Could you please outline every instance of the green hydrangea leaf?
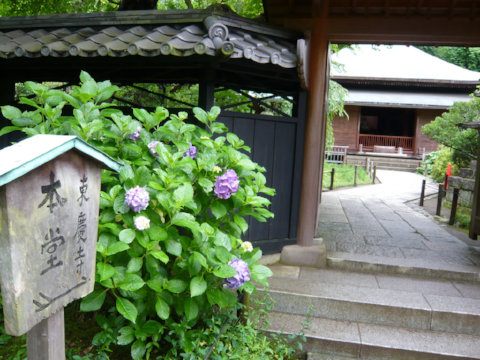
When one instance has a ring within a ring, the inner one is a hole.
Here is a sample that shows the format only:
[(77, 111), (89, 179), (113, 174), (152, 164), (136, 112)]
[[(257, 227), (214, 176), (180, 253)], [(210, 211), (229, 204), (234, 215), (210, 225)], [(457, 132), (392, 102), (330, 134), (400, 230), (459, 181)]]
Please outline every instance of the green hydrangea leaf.
[(187, 283), (185, 281), (178, 279), (171, 279), (166, 282), (165, 287), (168, 290), (173, 293), (177, 293), (176, 294), (183, 292), (187, 287)]
[(96, 290), (91, 293), (82, 299), (80, 306), (80, 311), (85, 312), (94, 311), (99, 310), (102, 306), (105, 300), (107, 290)]
[(237, 273), (235, 269), (231, 266), (226, 264), (222, 264), (218, 266), (217, 266), (213, 272), (215, 276), (219, 277), (220, 278), (229, 278), (235, 276)]
[(273, 274), (271, 270), (267, 267), (263, 265), (254, 265), (251, 270), (252, 279), (253, 278), (256, 280), (263, 280), (269, 277), (273, 276)]
[[(154, 250), (150, 252), (150, 255), (154, 257), (159, 260), (165, 264), (167, 264), (169, 260), (169, 259), (168, 255), (164, 252), (160, 250)], [(181, 253), (181, 248), (180, 249), (180, 255)], [(181, 243), (180, 246), (181, 247)], [(177, 256), (179, 256), (178, 254)]]
[(134, 273), (140, 271), (143, 265), (143, 258), (141, 257), (134, 257), (130, 259), (127, 265), (127, 273)]
[(147, 281), (147, 286), (151, 288), (153, 290), (159, 293), (163, 291), (163, 286), (165, 281), (164, 277), (160, 275), (156, 275), (156, 276)]
[(116, 302), (116, 308), (117, 310), (123, 317), (132, 322), (135, 324), (138, 313), (137, 309), (133, 303), (132, 303), (127, 299), (121, 297), (117, 297)]
[(174, 201), (176, 202), (177, 206), (183, 206), (189, 202), (193, 199), (193, 194), (194, 194), (192, 185), (189, 183), (184, 183), (175, 190), (173, 194)]
[(108, 246), (106, 250), (106, 255), (109, 256), (119, 253), (128, 249), (129, 249), (129, 245), (123, 242), (118, 241)]
[(185, 302), (184, 309), (187, 320), (189, 321), (193, 320), (198, 317), (199, 311), (198, 305), (195, 300), (195, 299), (190, 298)]
[(131, 348), (131, 356), (133, 360), (140, 360), (144, 359), (144, 356), (146, 352), (146, 347), (144, 342), (140, 340), (136, 340), (133, 344)]
[(181, 256), (182, 250), (182, 246), (180, 242), (172, 239), (169, 239), (166, 244), (166, 251), (171, 254), (178, 257)]
[(212, 181), (204, 177), (198, 179), (198, 183), (203, 189), (206, 193), (210, 193), (212, 191), (214, 184)]
[(120, 345), (127, 345), (133, 342), (135, 338), (135, 331), (132, 327), (128, 326), (124, 326), (126, 327), (122, 327), (119, 331), (119, 335), (117, 337), (117, 344)]
[(133, 274), (128, 273), (125, 277), (117, 286), (123, 290), (130, 291), (136, 291), (143, 287), (145, 283), (141, 277), (135, 274)]
[(196, 276), (191, 280), (190, 285), (190, 289), (191, 297), (193, 297), (201, 295), (206, 291), (207, 285), (206, 281), (200, 276)]
[(8, 105), (6, 105), (1, 107), (1, 111), (3, 116), (9, 120), (14, 120), (19, 118), (22, 117), (22, 113), (18, 108)]
[(227, 208), (219, 201), (214, 201), (211, 205), (211, 210), (216, 219), (218, 219), (222, 217), (227, 214)]
[(132, 229), (123, 229), (119, 234), (119, 240), (124, 243), (129, 244), (135, 239), (135, 231)]
[(170, 314), (170, 307), (162, 298), (158, 297), (155, 305), (155, 309), (157, 314), (162, 320), (166, 320), (169, 318)]
[(164, 227), (161, 226), (156, 224), (151, 224), (150, 229), (148, 229), (148, 233), (149, 235), (151, 240), (156, 241), (164, 241), (168, 239), (168, 234)]
[(97, 274), (99, 277), (99, 281), (103, 281), (112, 277), (115, 275), (115, 269), (112, 265), (105, 263), (97, 263)]

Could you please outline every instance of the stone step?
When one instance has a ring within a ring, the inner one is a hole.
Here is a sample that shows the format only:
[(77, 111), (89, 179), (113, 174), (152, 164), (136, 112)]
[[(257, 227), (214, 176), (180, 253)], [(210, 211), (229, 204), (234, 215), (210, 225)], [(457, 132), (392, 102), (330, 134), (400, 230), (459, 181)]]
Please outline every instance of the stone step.
[(302, 268), (298, 270), (298, 274), (294, 274), (294, 267), (280, 266), (271, 266), (275, 276), (269, 280), (269, 288), (268, 292), (275, 303), (273, 311), (301, 315), (309, 314), (314, 317), (376, 324), (426, 330), (442, 331), (480, 336), (480, 285), (476, 284), (383, 275), (358, 274), (326, 269)]
[(344, 252), (328, 252), (327, 257), (327, 264), (328, 268), (368, 273), (396, 274), (429, 278), (451, 280), (475, 282), (480, 282), (480, 268), (474, 266), (462, 265), (433, 260), (416, 258), (412, 259), (394, 258)]
[(349, 357), (331, 354), (328, 354), (316, 352), (308, 352), (306, 358), (306, 360), (349, 360), (356, 359), (353, 357)]
[[(476, 336), (421, 330), (416, 330), (354, 322), (316, 318), (310, 319), (305, 316), (272, 312), (269, 317), (271, 333), (298, 334), (302, 329), (303, 324), (310, 322), (308, 328), (304, 330), (307, 341), (304, 347), (310, 354), (321, 353), (323, 357), (311, 358), (319, 360), (329, 359), (333, 360), (338, 359), (346, 360), (350, 358), (377, 359), (480, 359), (480, 337)], [(332, 354), (330, 358), (327, 354)]]

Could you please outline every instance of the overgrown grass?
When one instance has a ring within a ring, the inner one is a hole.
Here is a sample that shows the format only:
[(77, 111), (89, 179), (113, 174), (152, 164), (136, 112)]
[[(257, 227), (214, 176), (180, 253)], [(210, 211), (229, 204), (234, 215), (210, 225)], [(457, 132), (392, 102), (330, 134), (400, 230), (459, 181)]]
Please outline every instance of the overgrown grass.
[[(454, 227), (462, 229), (469, 229), (470, 226), (471, 214), (472, 209), (470, 207), (466, 207), (459, 205), (458, 204), (457, 209), (455, 216)], [(451, 209), (452, 202), (448, 201), (444, 201), (443, 206), (449, 209)]]
[[(333, 167), (335, 169), (334, 182), (334, 189), (337, 188), (349, 186), (354, 186), (354, 173), (355, 165), (340, 164), (324, 163), (323, 184), (323, 188), (326, 189), (330, 187), (331, 175), (331, 171)], [(368, 175), (367, 171), (363, 167), (359, 166), (358, 169), (358, 173), (357, 184), (369, 184), (372, 182)]]

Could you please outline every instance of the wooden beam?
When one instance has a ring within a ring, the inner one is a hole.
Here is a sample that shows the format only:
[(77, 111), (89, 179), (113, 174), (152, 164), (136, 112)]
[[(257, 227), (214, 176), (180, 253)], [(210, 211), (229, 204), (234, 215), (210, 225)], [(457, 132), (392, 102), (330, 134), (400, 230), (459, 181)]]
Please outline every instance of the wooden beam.
[(323, 165), (325, 140), (327, 97), (328, 85), (328, 57), (327, 22), (328, 0), (324, 0), (322, 6), (322, 18), (315, 18), (310, 45), (309, 70), (309, 86), (307, 119), (305, 127), (304, 155), (301, 186), (297, 240), (299, 246), (312, 246), (317, 223), (318, 203), (321, 192), (321, 176)]
[[(372, 43), (382, 42), (387, 43), (437, 45), (468, 46), (480, 46), (480, 22), (467, 19), (429, 18), (428, 20), (424, 17), (419, 16), (403, 17), (373, 17), (371, 16), (367, 18), (361, 17), (341, 17), (329, 18), (328, 23), (328, 39), (333, 42)], [(298, 20), (300, 24), (303, 20)]]

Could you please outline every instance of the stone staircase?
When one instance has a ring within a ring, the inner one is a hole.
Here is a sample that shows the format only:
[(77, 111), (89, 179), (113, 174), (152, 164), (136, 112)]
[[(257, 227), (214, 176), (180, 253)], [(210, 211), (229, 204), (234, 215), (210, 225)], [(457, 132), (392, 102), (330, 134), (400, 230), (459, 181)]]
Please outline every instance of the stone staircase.
[(348, 154), (346, 162), (348, 164), (358, 165), (366, 167), (367, 165), (367, 158), (377, 166), (377, 169), (386, 170), (395, 170), (400, 171), (415, 172), (420, 165), (422, 160), (411, 158), (407, 158), (390, 156), (386, 155), (352, 155)]
[(361, 359), (480, 359), (480, 281), (477, 267), (428, 264), (417, 259), (406, 263), (404, 258), (396, 263), (379, 257), (341, 253), (330, 253), (327, 260), (328, 267), (323, 269), (275, 264), (270, 266), (274, 274), (268, 291), (275, 302), (274, 309), (270, 316), (270, 331), (280, 333), (299, 333), (305, 320), (311, 320), (311, 325), (305, 332), (307, 339), (306, 349), (310, 360)]

